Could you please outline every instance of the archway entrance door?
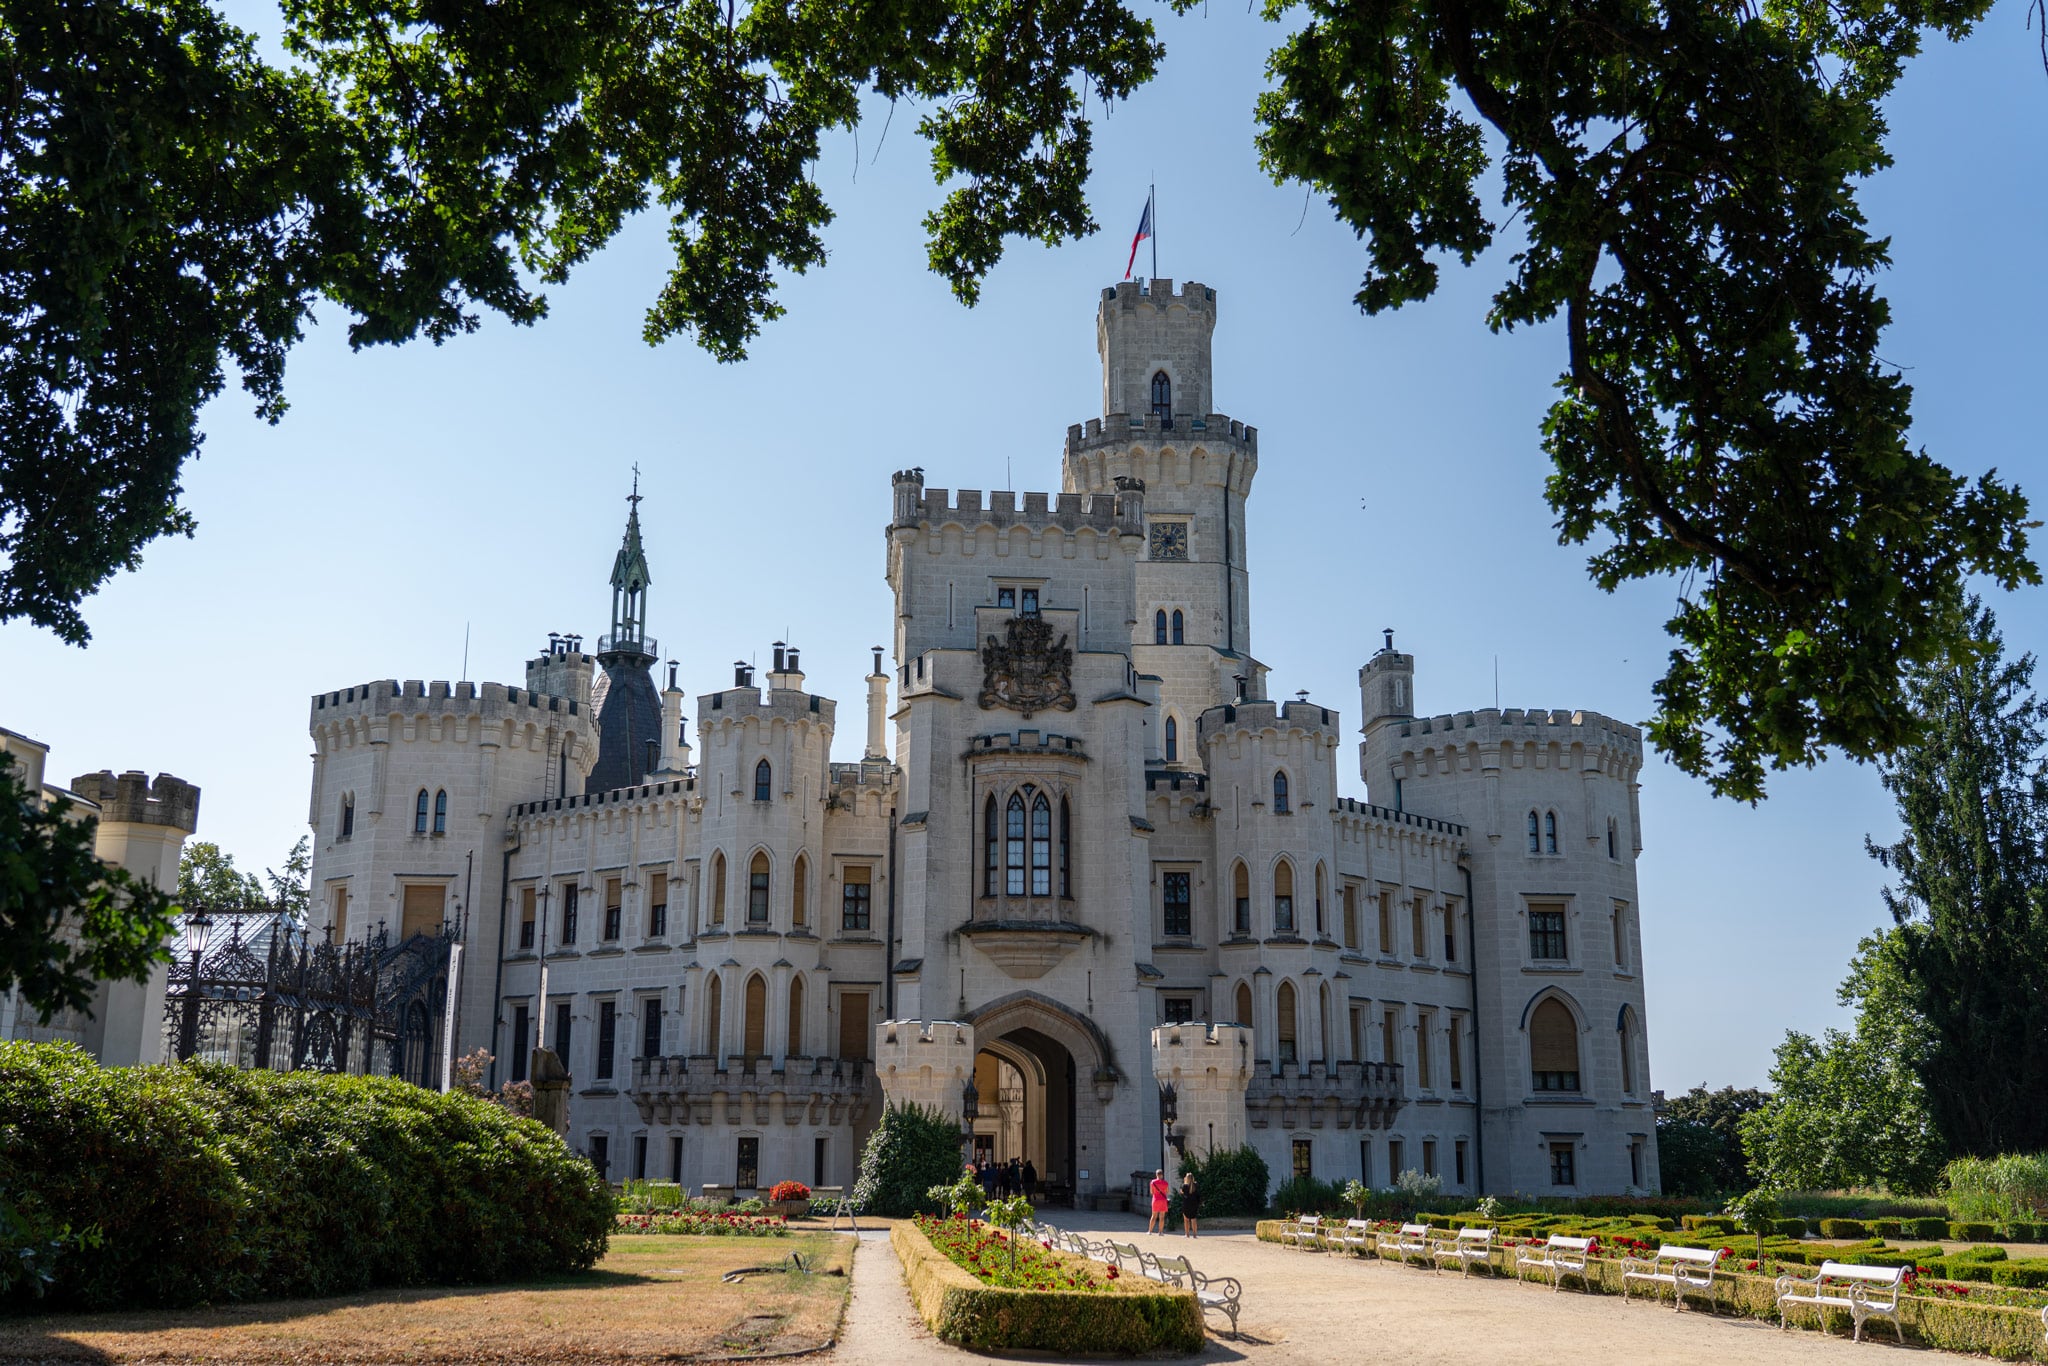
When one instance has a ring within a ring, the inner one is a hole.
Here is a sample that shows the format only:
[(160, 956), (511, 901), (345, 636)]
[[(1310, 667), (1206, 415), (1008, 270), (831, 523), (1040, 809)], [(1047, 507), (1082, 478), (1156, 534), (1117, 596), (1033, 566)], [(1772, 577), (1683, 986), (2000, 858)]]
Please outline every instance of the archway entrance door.
[(979, 1097), (979, 1113), (974, 1127), (976, 1154), (1004, 1164), (1013, 1158), (1029, 1161), (1039, 1177), (1039, 1190), (1050, 1203), (1070, 1202), (1076, 1174), (1077, 1070), (1071, 1052), (1063, 1045), (1035, 1029), (1021, 1027), (995, 1038), (982, 1038), (975, 1068), (975, 1083)]

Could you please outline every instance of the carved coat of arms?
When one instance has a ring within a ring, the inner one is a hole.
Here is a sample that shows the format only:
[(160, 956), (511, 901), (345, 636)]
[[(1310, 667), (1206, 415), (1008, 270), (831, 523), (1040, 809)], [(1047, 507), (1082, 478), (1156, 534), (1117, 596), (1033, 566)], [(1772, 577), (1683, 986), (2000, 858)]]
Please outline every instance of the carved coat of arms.
[(1039, 710), (1074, 710), (1076, 706), (1071, 677), (1073, 653), (1064, 634), (1054, 639), (1052, 625), (1039, 616), (1021, 615), (1008, 621), (1006, 639), (989, 634), (982, 649), (984, 680), (978, 703), (984, 709), (1003, 707), (1019, 711), (1026, 720)]

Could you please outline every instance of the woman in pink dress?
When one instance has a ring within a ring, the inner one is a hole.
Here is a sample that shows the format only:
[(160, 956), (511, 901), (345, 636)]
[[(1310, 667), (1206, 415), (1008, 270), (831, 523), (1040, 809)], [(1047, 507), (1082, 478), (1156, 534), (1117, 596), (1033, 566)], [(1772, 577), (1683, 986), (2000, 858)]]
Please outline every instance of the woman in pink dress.
[(1164, 1177), (1163, 1169), (1156, 1170), (1149, 1187), (1151, 1196), (1151, 1216), (1148, 1225), (1148, 1233), (1165, 1234), (1171, 1189)]

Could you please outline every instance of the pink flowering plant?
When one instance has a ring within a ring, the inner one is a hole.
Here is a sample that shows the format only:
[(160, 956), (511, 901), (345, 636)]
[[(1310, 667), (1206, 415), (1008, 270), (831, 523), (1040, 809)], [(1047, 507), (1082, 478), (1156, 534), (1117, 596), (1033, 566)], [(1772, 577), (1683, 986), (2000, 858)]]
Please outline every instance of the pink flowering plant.
[(915, 1226), (948, 1258), (990, 1286), (1043, 1291), (1098, 1291), (1117, 1278), (1116, 1268), (1109, 1267), (1105, 1278), (1097, 1280), (1093, 1264), (1052, 1251), (1040, 1243), (1012, 1236), (977, 1219), (955, 1216), (947, 1218), (918, 1215)]

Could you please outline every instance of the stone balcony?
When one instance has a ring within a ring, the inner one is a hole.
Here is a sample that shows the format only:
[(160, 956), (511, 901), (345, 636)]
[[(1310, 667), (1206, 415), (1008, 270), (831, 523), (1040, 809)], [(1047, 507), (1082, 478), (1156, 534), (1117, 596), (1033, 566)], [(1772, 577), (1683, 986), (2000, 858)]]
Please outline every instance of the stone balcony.
[(680, 1125), (717, 1123), (762, 1127), (772, 1123), (826, 1125), (858, 1123), (867, 1112), (873, 1088), (873, 1064), (862, 1060), (790, 1057), (778, 1071), (770, 1058), (733, 1056), (721, 1060), (706, 1056), (670, 1056), (635, 1058), (629, 1090), (643, 1122)]
[(1376, 1062), (1284, 1063), (1275, 1072), (1262, 1064), (1253, 1074), (1246, 1093), (1247, 1118), (1251, 1127), (1384, 1129), (1391, 1126), (1404, 1102), (1401, 1065)]

